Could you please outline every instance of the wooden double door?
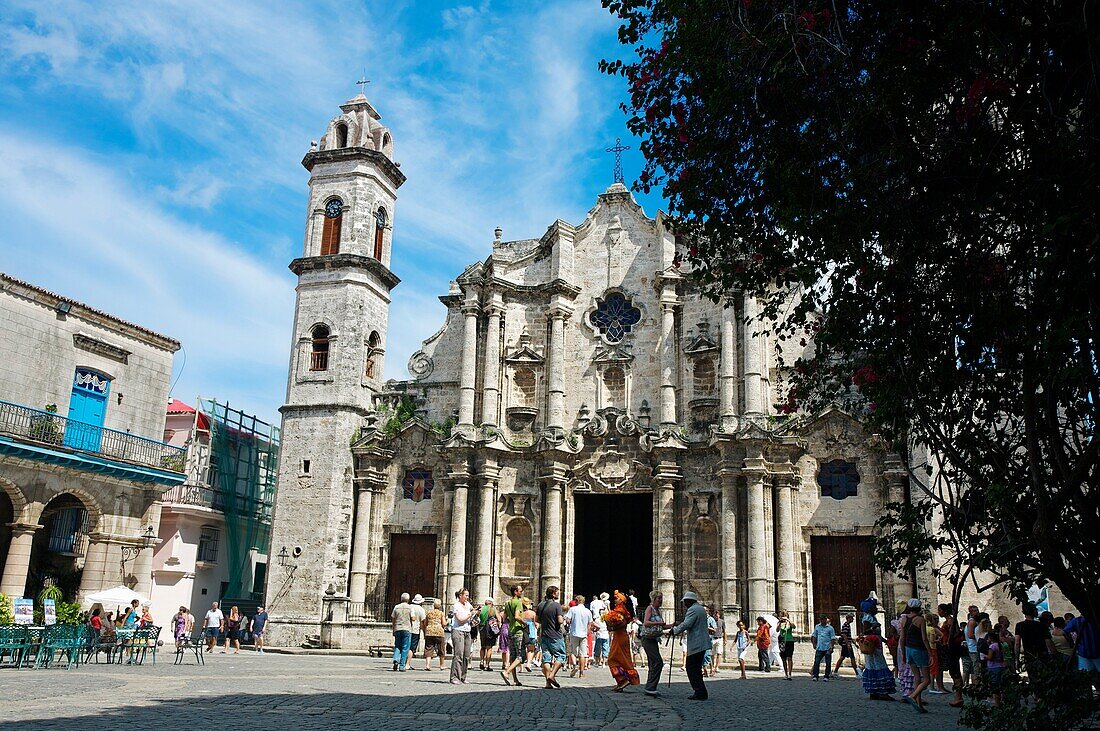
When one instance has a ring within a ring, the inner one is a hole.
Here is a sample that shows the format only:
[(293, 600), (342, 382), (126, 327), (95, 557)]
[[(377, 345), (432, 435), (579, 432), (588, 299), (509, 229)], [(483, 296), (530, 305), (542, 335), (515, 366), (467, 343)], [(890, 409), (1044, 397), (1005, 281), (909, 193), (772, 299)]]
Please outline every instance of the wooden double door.
[(814, 611), (812, 619), (815, 623), (823, 615), (829, 616), (839, 631), (840, 621), (839, 607), (845, 605), (857, 606), (876, 586), (876, 573), (873, 559), (871, 538), (867, 536), (811, 536), (811, 551)]
[(411, 597), (418, 593), (424, 596), (431, 596), (435, 595), (436, 571), (436, 548), (437, 538), (435, 534), (418, 534), (396, 533), (390, 535), (390, 545), (385, 616), (389, 617), (389, 610), (399, 602), (401, 593), (408, 593)]

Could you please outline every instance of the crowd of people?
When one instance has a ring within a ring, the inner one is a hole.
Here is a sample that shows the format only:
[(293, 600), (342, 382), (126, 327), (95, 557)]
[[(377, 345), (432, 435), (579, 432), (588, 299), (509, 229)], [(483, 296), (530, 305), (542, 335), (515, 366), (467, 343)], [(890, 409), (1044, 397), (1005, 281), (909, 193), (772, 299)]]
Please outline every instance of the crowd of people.
[(450, 683), (467, 684), (474, 642), (478, 642), (478, 671), (493, 672), (494, 655), (500, 657), (499, 677), (508, 686), (524, 686), (520, 674), (541, 671), (544, 689), (560, 689), (559, 674), (564, 668), (571, 677), (584, 677), (594, 669), (608, 668), (616, 693), (643, 682), (637, 668), (647, 669), (644, 692), (655, 697), (665, 663), (660, 643), (672, 635), (679, 635), (684, 669), (693, 688), (693, 700), (708, 699), (703, 677), (718, 675), (724, 652), (726, 626), (721, 612), (704, 606), (692, 591), (683, 595), (684, 619), (678, 625), (666, 620), (663, 593), (654, 591), (642, 613), (634, 591), (603, 592), (591, 597), (576, 595), (563, 605), (558, 587), (550, 587), (537, 605), (519, 585), (512, 587), (510, 598), (499, 608), (490, 596), (475, 607), (465, 587), (456, 593), (455, 601), (446, 616), (433, 599), (403, 594), (391, 614), (394, 643), (392, 671), (409, 671), (423, 633), (423, 671), (433, 670), (433, 660), (438, 659), (438, 669), (443, 671), (445, 653), (451, 652)]
[[(558, 587), (550, 587), (538, 603), (527, 597), (523, 586), (513, 586), (510, 598), (501, 607), (488, 597), (475, 607), (466, 588), (459, 591), (448, 613), (431, 599), (406, 594), (392, 612), (394, 640), (393, 671), (408, 671), (423, 633), (423, 670), (444, 669), (445, 656), (451, 652), (450, 683), (467, 684), (475, 641), (478, 645), (478, 671), (493, 672), (498, 657), (500, 680), (509, 687), (526, 685), (520, 674), (540, 672), (544, 689), (560, 689), (559, 672), (583, 678), (595, 669), (607, 668), (617, 693), (644, 682), (637, 668), (647, 669), (643, 692), (655, 696), (666, 662), (662, 646), (669, 636), (676, 636), (694, 700), (708, 699), (704, 678), (719, 674), (725, 652), (726, 626), (721, 611), (706, 607), (692, 591), (682, 595), (682, 621), (676, 624), (661, 592), (651, 592), (649, 604), (640, 612), (634, 591), (605, 593), (590, 597), (575, 595), (564, 605)], [(739, 618), (729, 640), (742, 679), (754, 654), (760, 672), (780, 670), (788, 681), (794, 678), (793, 660), (796, 643), (804, 636), (814, 649), (810, 679), (828, 682), (848, 664), (871, 700), (898, 700), (925, 714), (928, 695), (953, 695), (948, 705), (962, 707), (964, 687), (985, 680), (992, 686), (992, 703), (1000, 703), (998, 688), (1004, 676), (1036, 669), (1038, 663), (1069, 663), (1085, 671), (1100, 672), (1100, 631), (1083, 617), (1039, 614), (1031, 604), (1023, 608), (1024, 619), (1013, 625), (1005, 615), (993, 620), (973, 605), (961, 623), (948, 603), (930, 613), (919, 599), (898, 602), (896, 616), (883, 625), (878, 599), (872, 594), (859, 605), (860, 622), (854, 613), (843, 615), (838, 631), (829, 616), (821, 616), (810, 632), (802, 634), (787, 612), (757, 617), (754, 630)], [(950, 691), (944, 684), (945, 674), (953, 681)]]
[[(872, 700), (893, 700), (893, 694), (900, 691), (900, 701), (907, 703), (920, 713), (928, 713), (925, 695), (953, 695), (948, 705), (958, 708), (963, 706), (963, 689), (986, 681), (990, 689), (992, 705), (1001, 703), (1001, 689), (1007, 677), (1026, 673), (1030, 676), (1047, 666), (1075, 667), (1084, 672), (1100, 672), (1100, 629), (1085, 618), (1066, 613), (1063, 617), (1056, 617), (1049, 611), (1039, 613), (1032, 603), (1022, 607), (1023, 619), (1013, 624), (1007, 616), (1001, 615), (994, 622), (990, 615), (971, 604), (964, 620), (959, 621), (951, 604), (940, 604), (935, 612), (928, 611), (917, 598), (897, 603), (895, 616), (884, 630), (877, 618), (878, 602), (873, 596), (861, 603), (863, 634), (858, 637), (858, 644), (864, 655), (863, 688)], [(943, 682), (945, 674), (952, 680), (952, 687), (949, 691)]]

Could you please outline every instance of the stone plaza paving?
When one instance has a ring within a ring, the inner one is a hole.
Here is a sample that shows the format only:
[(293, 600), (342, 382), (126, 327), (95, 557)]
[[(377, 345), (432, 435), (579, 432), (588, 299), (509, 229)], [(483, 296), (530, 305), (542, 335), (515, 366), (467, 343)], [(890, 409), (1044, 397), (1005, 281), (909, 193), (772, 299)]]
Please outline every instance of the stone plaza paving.
[(542, 690), (541, 675), (520, 673), (524, 688), (505, 688), (496, 672), (471, 671), (468, 686), (449, 685), (446, 672), (415, 670), (394, 674), (388, 661), (357, 656), (258, 654), (243, 651), (240, 655), (207, 654), (207, 666), (172, 665), (172, 653), (160, 655), (157, 664), (138, 667), (94, 664), (77, 669), (21, 670), (0, 668), (0, 729), (89, 730), (260, 729), (302, 731), (337, 729), (427, 730), (460, 727), (473, 731), (484, 729), (669, 729), (813, 729), (817, 731), (877, 728), (938, 729), (956, 727), (957, 712), (946, 705), (950, 696), (931, 696), (928, 714), (921, 715), (904, 703), (868, 702), (848, 669), (845, 678), (828, 683), (812, 682), (804, 671), (791, 682), (779, 675), (750, 672), (747, 680), (734, 679), (728, 670), (709, 682), (709, 702), (687, 702), (690, 689), (682, 672), (674, 670), (669, 688), (665, 669), (660, 698), (646, 698), (638, 687), (621, 694), (610, 692), (611, 680), (607, 669), (591, 671), (585, 680), (561, 674), (561, 691)]

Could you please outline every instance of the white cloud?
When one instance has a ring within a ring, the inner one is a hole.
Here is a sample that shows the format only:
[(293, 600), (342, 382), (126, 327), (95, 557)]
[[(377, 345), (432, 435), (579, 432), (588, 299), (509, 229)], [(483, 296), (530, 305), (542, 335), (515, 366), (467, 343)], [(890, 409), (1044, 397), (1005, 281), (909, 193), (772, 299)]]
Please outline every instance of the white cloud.
[[(0, 210), (6, 223), (3, 270), (181, 340), (188, 351), (188, 364), (176, 392), (186, 398), (198, 393), (223, 396), (220, 384), (235, 372), (266, 383), (279, 383), (285, 370), (293, 300), (292, 278), (261, 264), (221, 237), (181, 221), (152, 206), (104, 165), (70, 149), (46, 144), (26, 145), (20, 137), (2, 130), (0, 142)], [(271, 418), (283, 394), (272, 393), (252, 406)]]
[[(97, 156), (96, 140), (44, 136), (36, 120), (9, 121), (3, 134), (0, 207), (12, 220), (0, 256), (41, 247), (33, 257), (20, 257), (14, 272), (183, 338), (191, 356), (180, 387), (237, 398), (229, 389), (250, 390), (262, 381), (269, 404), (278, 405), (283, 396), (294, 283), (279, 252), (299, 255), (306, 189), (299, 161), (367, 65), (368, 94), (394, 133), (397, 157), (410, 181), (402, 188), (395, 221), (396, 273), (405, 280), (394, 292), (385, 376), (404, 379), (407, 357), (442, 324), (443, 308), (435, 299), (468, 263), (488, 256), (493, 227), (502, 225), (506, 238), (538, 237), (555, 218), (580, 219), (599, 193), (576, 186), (608, 141), (600, 133), (615, 109), (595, 71), (594, 42), (615, 32), (612, 18), (591, 0), (513, 8), (501, 15), (486, 2), (441, 11), (414, 5), (319, 2), (309, 6), (248, 0), (226, 3), (58, 0), (48, 4), (9, 0), (0, 23), (0, 75), (40, 65), (19, 91), (43, 99), (43, 114), (61, 98), (94, 97), (130, 126), (137, 143), (125, 153), (128, 165)], [(203, 217), (222, 210), (229, 195), (250, 213), (253, 240), (244, 240), (228, 219)], [(275, 219), (270, 192), (300, 203), (302, 218), (279, 211), (280, 224), (262, 228), (265, 215)], [(190, 151), (185, 156), (172, 146), (182, 139)], [(34, 138), (33, 151), (17, 143)]]

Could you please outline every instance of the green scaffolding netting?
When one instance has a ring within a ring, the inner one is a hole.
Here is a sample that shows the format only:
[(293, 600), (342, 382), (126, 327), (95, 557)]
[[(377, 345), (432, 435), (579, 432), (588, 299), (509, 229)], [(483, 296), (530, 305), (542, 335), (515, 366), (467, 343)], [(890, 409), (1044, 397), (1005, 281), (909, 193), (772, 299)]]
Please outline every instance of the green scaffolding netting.
[(252, 562), (253, 552), (265, 555), (269, 553), (279, 447), (279, 428), (212, 399), (199, 398), (199, 411), (209, 419), (210, 441), (210, 462), (215, 471), (216, 481), (212, 486), (219, 491), (225, 520), (225, 542), (229, 572), (226, 596), (243, 598), (253, 595), (255, 577)]

